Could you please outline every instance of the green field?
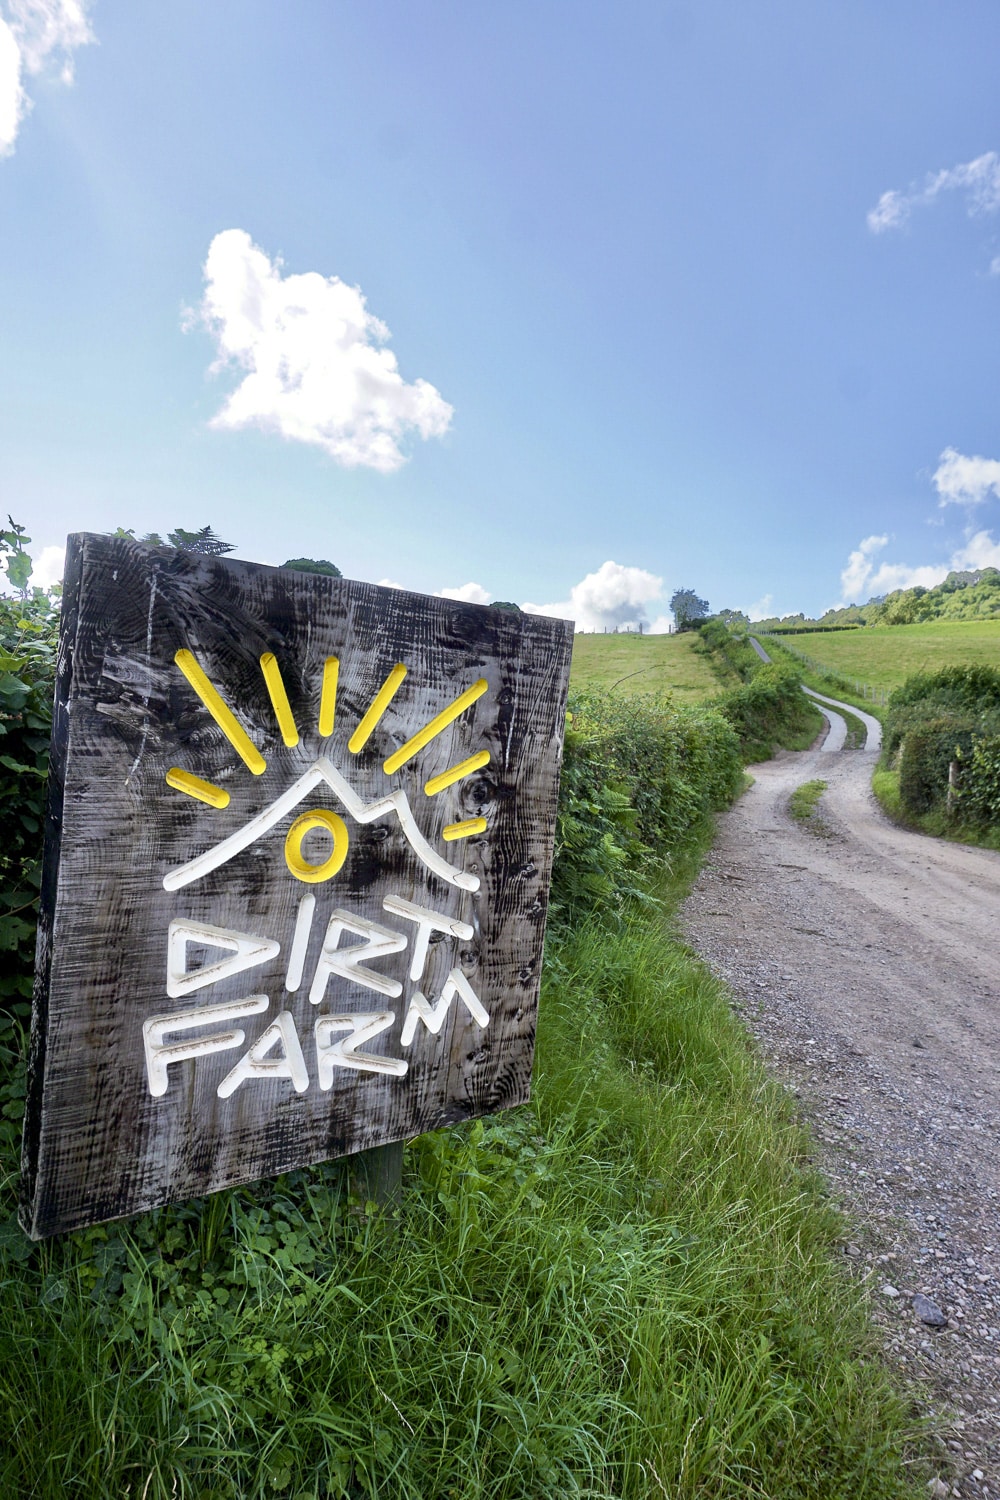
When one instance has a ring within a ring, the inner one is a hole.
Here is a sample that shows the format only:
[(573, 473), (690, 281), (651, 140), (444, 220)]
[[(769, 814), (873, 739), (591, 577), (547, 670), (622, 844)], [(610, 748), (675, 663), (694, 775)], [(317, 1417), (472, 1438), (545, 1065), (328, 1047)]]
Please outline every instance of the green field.
[(680, 703), (702, 701), (719, 693), (721, 688), (707, 658), (695, 649), (698, 636), (690, 632), (676, 635), (641, 636), (637, 634), (580, 634), (575, 635), (570, 687), (577, 690), (595, 687), (612, 688), (620, 682), (627, 692), (673, 693)]
[(780, 642), (806, 654), (824, 666), (850, 679), (889, 689), (900, 686), (907, 677), (922, 671), (931, 671), (953, 664), (984, 664), (1000, 666), (1000, 620), (977, 621), (938, 621), (909, 625), (867, 627), (851, 631), (810, 633), (804, 632), (777, 638)]

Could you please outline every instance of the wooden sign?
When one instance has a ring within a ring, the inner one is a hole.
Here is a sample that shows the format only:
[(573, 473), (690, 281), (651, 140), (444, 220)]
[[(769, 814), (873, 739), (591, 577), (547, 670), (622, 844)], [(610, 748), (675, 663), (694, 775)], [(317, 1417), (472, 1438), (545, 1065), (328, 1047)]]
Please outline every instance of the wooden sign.
[(390, 1142), (519, 1103), (528, 1098), (571, 645), (570, 623), (340, 580), (143, 545), (124, 538), (82, 535), (70, 539), (65, 580), (24, 1152), (22, 1223), (35, 1239)]

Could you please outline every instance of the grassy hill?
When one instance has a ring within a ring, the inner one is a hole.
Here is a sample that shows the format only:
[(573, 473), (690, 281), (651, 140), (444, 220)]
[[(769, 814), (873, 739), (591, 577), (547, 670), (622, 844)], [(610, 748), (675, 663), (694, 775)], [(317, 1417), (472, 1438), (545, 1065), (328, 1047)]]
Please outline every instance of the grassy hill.
[(720, 686), (707, 657), (694, 649), (699, 638), (693, 632), (678, 635), (580, 634), (575, 635), (570, 687), (577, 690), (592, 687), (611, 688), (620, 682), (627, 692), (672, 692), (680, 703), (699, 702), (720, 692)]
[(809, 656), (826, 667), (847, 677), (890, 689), (900, 686), (908, 676), (921, 671), (931, 671), (952, 664), (977, 664), (1000, 665), (1000, 619), (963, 621), (935, 621), (910, 625), (875, 626), (844, 632), (803, 632), (781, 638), (782, 642)]

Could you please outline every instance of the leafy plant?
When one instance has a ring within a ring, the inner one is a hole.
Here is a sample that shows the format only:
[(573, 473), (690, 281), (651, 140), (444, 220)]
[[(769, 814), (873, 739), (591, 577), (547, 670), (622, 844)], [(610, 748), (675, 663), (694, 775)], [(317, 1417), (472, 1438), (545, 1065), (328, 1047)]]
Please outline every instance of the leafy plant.
[(959, 809), (961, 817), (986, 828), (1000, 828), (1000, 734), (977, 736), (969, 751), (961, 752), (957, 757), (961, 766)]
[(642, 873), (667, 866), (671, 853), (681, 849), (710, 812), (725, 805), (737, 793), (742, 767), (735, 737), (722, 715), (710, 708), (677, 706), (669, 699), (618, 696), (614, 692), (595, 690), (572, 696), (566, 736), (558, 818), (552, 894), (557, 912), (580, 917), (602, 902), (608, 911), (620, 910), (623, 901), (642, 899)]
[(25, 548), (32, 540), (25, 532), (25, 528), (8, 516), (8, 529), (0, 531), (0, 558), (11, 585), (22, 597), (26, 597), (32, 568), (32, 560)]

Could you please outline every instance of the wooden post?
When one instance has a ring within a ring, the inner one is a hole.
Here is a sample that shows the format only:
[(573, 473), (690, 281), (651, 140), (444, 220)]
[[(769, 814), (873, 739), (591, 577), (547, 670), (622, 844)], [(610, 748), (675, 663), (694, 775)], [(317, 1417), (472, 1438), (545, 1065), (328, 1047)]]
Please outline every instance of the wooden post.
[(355, 1154), (348, 1159), (348, 1167), (352, 1186), (363, 1202), (374, 1202), (382, 1209), (392, 1209), (401, 1206), (402, 1196), (402, 1167), (404, 1143), (400, 1141)]

